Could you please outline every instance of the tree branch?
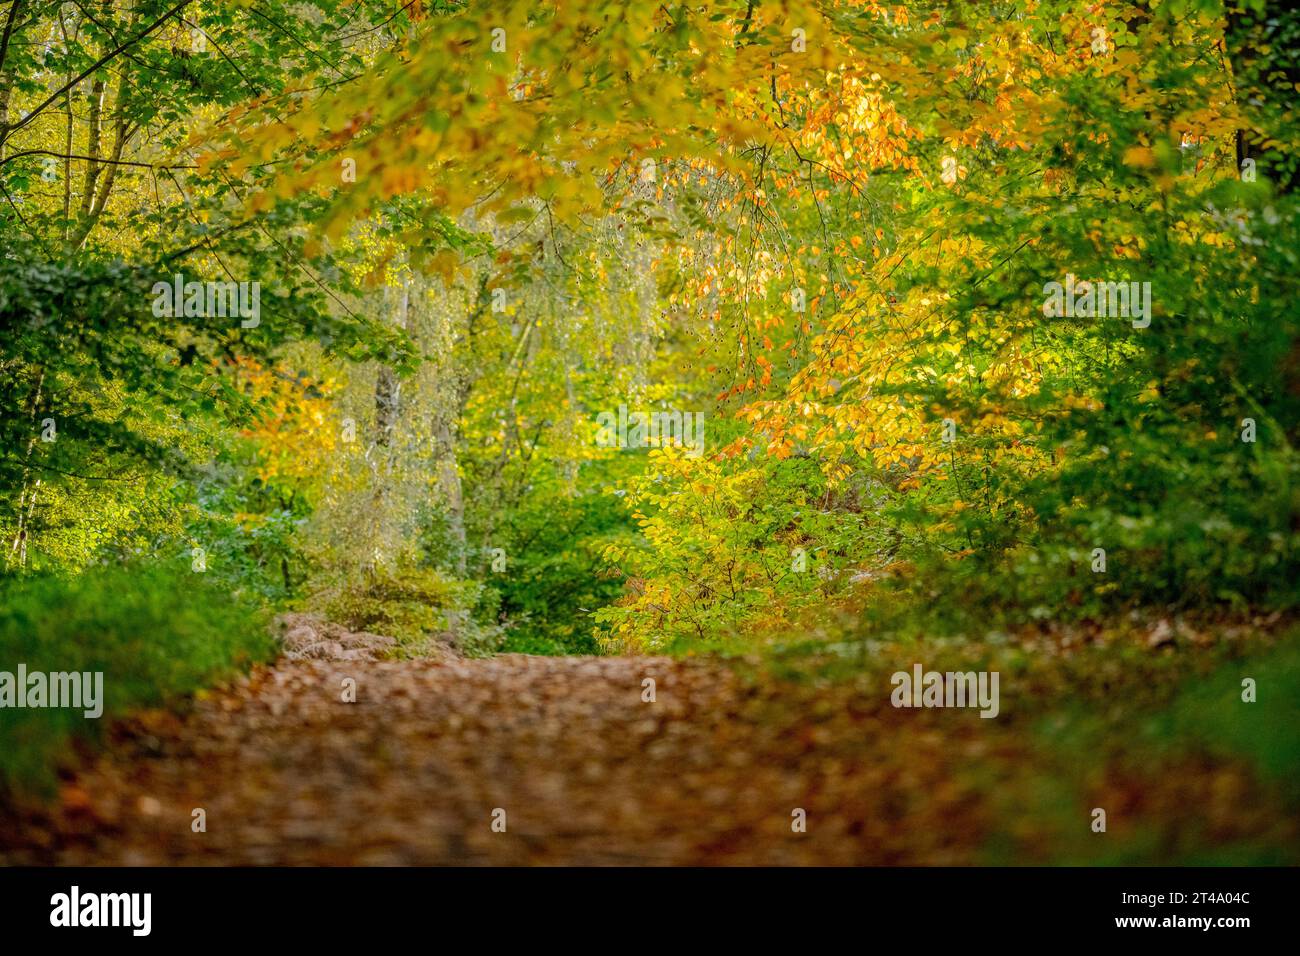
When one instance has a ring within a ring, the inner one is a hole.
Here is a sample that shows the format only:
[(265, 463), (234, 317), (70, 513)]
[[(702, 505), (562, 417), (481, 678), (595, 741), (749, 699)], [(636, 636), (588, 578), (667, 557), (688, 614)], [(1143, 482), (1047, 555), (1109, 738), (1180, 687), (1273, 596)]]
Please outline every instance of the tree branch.
[[(0, 167), (16, 159), (31, 155), (44, 155), (67, 160), (89, 160), (93, 157), (74, 153), (62, 153), (51, 150), (41, 149), (32, 149), (14, 153), (0, 160)], [(194, 169), (198, 168), (197, 164), (155, 164), (135, 161), (115, 160), (109, 158), (99, 157), (94, 160), (107, 165), (130, 166), (151, 169)]]
[(0, 38), (0, 71), (2, 71), (4, 66), (13, 29), (22, 0), (13, 0), (5, 26), (2, 38)]
[(13, 133), (25, 127), (67, 90), (95, 72), (106, 63), (153, 32), (181, 10), (190, 4), (193, 0), (183, 0), (133, 38), (121, 44), (106, 54), (72, 80), (60, 87), (18, 122), (0, 129), (0, 146)]

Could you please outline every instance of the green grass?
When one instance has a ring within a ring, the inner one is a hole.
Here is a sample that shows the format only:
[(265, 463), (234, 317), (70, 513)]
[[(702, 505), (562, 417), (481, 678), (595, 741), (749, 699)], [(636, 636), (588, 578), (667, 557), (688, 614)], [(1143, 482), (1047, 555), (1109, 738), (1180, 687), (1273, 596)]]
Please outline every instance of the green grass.
[[(1249, 761), (1260, 776), (1278, 784), (1300, 808), (1300, 674), (1300, 633), (1292, 632), (1287, 642), (1265, 655), (1241, 661), (1235, 667), (1187, 689), (1178, 699), (1166, 718), (1152, 729), (1158, 739), (1189, 740), (1213, 755), (1236, 755)], [(1255, 680), (1256, 701), (1252, 703), (1243, 702), (1242, 678)]]
[(95, 741), (111, 721), (135, 709), (156, 706), (220, 682), (273, 655), (274, 642), (259, 615), (205, 575), (155, 566), (99, 568), (71, 578), (47, 577), (9, 580), (0, 585), (0, 670), (15, 674), (20, 663), (30, 672), (103, 672), (103, 715), (97, 719), (85, 717), (82, 709), (0, 707), (0, 800), (22, 795), (48, 795), (54, 788), (60, 763), (68, 757), (76, 740)]
[[(1269, 625), (1253, 615), (1185, 615), (1158, 606), (1092, 620), (1044, 619), (1013, 603), (901, 600), (873, 602), (847, 615), (825, 609), (803, 626), (761, 635), (729, 635), (669, 648), (670, 653), (718, 653), (731, 659), (741, 675), (770, 675), (790, 684), (796, 699), (830, 685), (854, 686), (869, 701), (884, 701), (890, 673), (921, 661), (930, 670), (997, 671), (1001, 674), (1001, 712), (996, 720), (975, 726), (988, 751), (978, 762), (952, 758), (951, 779), (986, 810), (981, 861), (991, 864), (1152, 865), (1294, 865), (1300, 856), (1300, 739), (1300, 627), (1292, 621)], [(896, 742), (876, 741), (870, 759), (886, 760), (907, 749), (905, 724)], [(954, 755), (969, 722), (957, 716), (939, 725), (953, 730)], [(1106, 809), (1109, 829), (1102, 835), (1091, 830), (1091, 811)], [(1243, 700), (1243, 678), (1256, 681), (1256, 701)], [(1165, 639), (1151, 639), (1157, 627), (1169, 630)]]

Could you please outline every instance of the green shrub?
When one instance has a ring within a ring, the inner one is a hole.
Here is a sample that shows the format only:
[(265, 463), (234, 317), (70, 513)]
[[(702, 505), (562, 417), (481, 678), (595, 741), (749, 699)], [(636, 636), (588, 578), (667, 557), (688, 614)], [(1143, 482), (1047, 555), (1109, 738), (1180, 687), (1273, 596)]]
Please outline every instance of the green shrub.
[(274, 643), (266, 627), (251, 608), (233, 599), (229, 591), (202, 574), (153, 566), (96, 568), (74, 578), (13, 579), (0, 586), (0, 670), (15, 675), (20, 663), (30, 672), (103, 672), (103, 714), (99, 719), (86, 718), (82, 709), (0, 707), (0, 799), (24, 792), (49, 793), (59, 764), (67, 756), (74, 739), (95, 740), (111, 720), (137, 708), (155, 706), (226, 679), (273, 655)]
[(476, 657), (490, 655), (500, 644), (499, 628), (479, 624), (470, 611), (478, 602), (481, 585), (448, 578), (436, 571), (418, 568), (402, 568), (371, 573), (361, 584), (350, 584), (316, 599), (326, 617), (354, 631), (363, 631), (395, 638), (398, 643), (397, 656), (410, 658), (429, 656), (434, 642), (442, 639), (467, 656)]

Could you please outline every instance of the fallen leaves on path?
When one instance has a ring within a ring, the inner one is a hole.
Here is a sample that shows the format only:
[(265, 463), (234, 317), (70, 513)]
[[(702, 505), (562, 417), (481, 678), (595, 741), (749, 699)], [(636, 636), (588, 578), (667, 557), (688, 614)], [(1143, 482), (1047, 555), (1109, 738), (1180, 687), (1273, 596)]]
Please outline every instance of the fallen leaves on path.
[[(1024, 792), (1026, 779), (1049, 773), (1015, 733), (969, 711), (902, 711), (890, 707), (887, 686), (781, 681), (765, 673), (745, 676), (714, 659), (537, 657), (506, 655), (484, 661), (284, 661), (199, 700), (183, 718), (158, 710), (117, 726), (110, 746), (66, 782), (55, 810), (27, 814), (0, 839), (0, 862), (79, 864), (956, 864), (983, 862), (989, 833), (1011, 834), (1031, 855), (1049, 839), (1039, 819), (1017, 819), (1012, 794)], [(1129, 802), (1169, 802), (1169, 795), (1134, 793)], [(191, 829), (197, 808), (205, 813), (206, 833)], [(791, 826), (799, 809), (806, 811), (806, 833)], [(355, 703), (344, 702), (348, 680), (355, 681)], [(643, 700), (647, 678), (654, 681), (654, 701)], [(505, 832), (491, 825), (504, 810)], [(1232, 800), (1246, 799), (1232, 780)]]

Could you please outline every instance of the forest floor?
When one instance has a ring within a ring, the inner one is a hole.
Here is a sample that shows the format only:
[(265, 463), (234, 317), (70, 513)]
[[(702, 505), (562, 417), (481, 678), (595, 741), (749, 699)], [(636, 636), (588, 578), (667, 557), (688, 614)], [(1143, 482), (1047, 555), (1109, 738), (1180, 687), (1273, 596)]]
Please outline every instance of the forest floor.
[[(887, 684), (793, 679), (715, 658), (543, 657), (509, 654), (481, 661), (283, 660), (196, 699), (181, 712), (149, 710), (112, 726), (104, 747), (82, 753), (78, 769), (66, 772), (56, 801), (23, 814), (21, 828), (0, 821), (0, 864), (951, 864), (1054, 861), (1096, 856), (1109, 835), (1090, 832), (1089, 808), (1102, 801), (1111, 814), (1110, 840), (1138, 839), (1146, 859), (1241, 839), (1294, 849), (1297, 825), (1239, 764), (1184, 760), (1172, 775), (1099, 765), (1074, 792), (1056, 793), (1062, 765), (1013, 722), (980, 719), (976, 711), (894, 709)], [(344, 701), (346, 681), (355, 680), (355, 702)], [(654, 680), (654, 701), (644, 700), (646, 678)], [(206, 829), (196, 833), (197, 809), (202, 809)]]

